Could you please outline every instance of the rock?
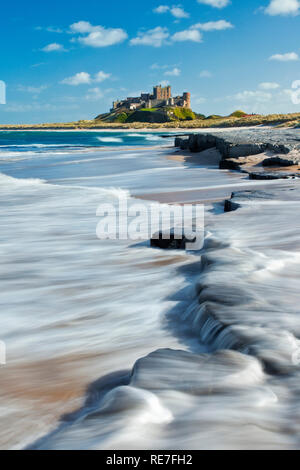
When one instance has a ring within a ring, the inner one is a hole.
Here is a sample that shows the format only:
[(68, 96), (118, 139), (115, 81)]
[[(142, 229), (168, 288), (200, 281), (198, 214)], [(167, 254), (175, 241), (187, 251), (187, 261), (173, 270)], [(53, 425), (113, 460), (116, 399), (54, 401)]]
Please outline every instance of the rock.
[[(240, 129), (237, 131), (223, 131), (195, 134), (191, 134), (188, 138), (183, 140), (188, 140), (188, 148), (194, 151), (202, 151), (216, 146), (224, 158), (235, 158), (252, 155), (256, 155), (267, 150), (277, 153), (287, 155), (293, 150), (300, 150), (299, 137), (299, 132), (295, 129), (291, 130), (279, 129), (270, 129), (257, 128), (253, 129)], [(180, 142), (182, 138), (176, 139), (176, 146), (180, 146)]]
[(222, 169), (239, 170), (240, 168), (241, 163), (239, 160), (235, 159), (225, 159), (220, 161), (219, 168)]
[(181, 145), (181, 143), (183, 139), (180, 137), (176, 137), (175, 140), (175, 147), (179, 148)]
[(282, 156), (276, 156), (264, 159), (262, 163), (263, 166), (274, 166), (283, 167), (300, 165), (300, 155), (298, 156), (290, 156), (288, 155), (284, 157)]
[(286, 154), (290, 153), (293, 149), (294, 148), (290, 145), (284, 144), (275, 143), (277, 144), (269, 143), (267, 145), (267, 149), (275, 153)]
[(264, 144), (246, 144), (240, 143), (242, 144), (229, 144), (227, 147), (227, 155), (224, 155), (224, 158), (236, 158), (243, 157), (260, 154), (266, 150), (266, 145)]
[(164, 249), (179, 249), (184, 250), (187, 243), (194, 243), (196, 240), (196, 236), (191, 231), (190, 233), (186, 232), (182, 233), (182, 230), (176, 230), (176, 228), (173, 228), (169, 231), (160, 231), (152, 235), (150, 242), (152, 248), (153, 247)]
[[(236, 203), (231, 200), (225, 200), (224, 207), (224, 212), (231, 212), (236, 210), (240, 208), (241, 207), (240, 205)], [(234, 194), (232, 194), (232, 199), (234, 196)]]
[[(253, 171), (252, 168), (257, 167), (263, 162), (263, 167), (272, 166), (284, 167), (291, 166), (300, 166), (300, 145), (299, 132), (295, 129), (277, 129), (254, 128), (226, 131), (214, 131), (207, 133), (192, 134), (184, 138), (177, 136), (175, 141), (175, 145), (183, 150), (189, 150), (192, 152), (201, 152), (215, 147), (220, 153), (222, 158), (220, 164), (220, 169), (240, 170), (249, 174), (250, 179), (263, 180), (267, 180), (285, 178), (294, 178), (299, 176), (298, 172), (290, 173), (291, 172), (278, 171), (277, 173), (260, 171)], [(268, 158), (263, 157), (266, 151), (270, 151), (277, 154)]]
[(198, 136), (196, 135), (192, 135), (189, 137), (188, 144), (188, 149), (192, 152), (199, 152), (198, 141)]
[(196, 137), (197, 146), (198, 150), (197, 151), (199, 152), (210, 149), (210, 148), (214, 148), (216, 147), (217, 139), (214, 135), (208, 134), (200, 134), (194, 137)]
[(275, 173), (268, 173), (260, 172), (254, 173), (256, 172), (252, 172), (250, 173), (249, 174), (249, 179), (254, 180), (268, 180), (285, 179), (295, 177), (295, 175), (286, 174), (281, 172)]
[(188, 149), (189, 139), (189, 138), (176, 137), (175, 140), (175, 147), (182, 149), (180, 150), (184, 150)]

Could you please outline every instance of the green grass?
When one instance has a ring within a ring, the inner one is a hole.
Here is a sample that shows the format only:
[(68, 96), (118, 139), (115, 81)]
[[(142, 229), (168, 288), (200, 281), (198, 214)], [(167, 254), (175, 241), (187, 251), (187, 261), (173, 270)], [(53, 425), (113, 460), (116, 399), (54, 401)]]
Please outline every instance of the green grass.
[(247, 116), (247, 113), (243, 112), (245, 111), (238, 110), (236, 111), (229, 115), (231, 116), (228, 117), (232, 117), (241, 118)]
[[(260, 125), (271, 125), (277, 127), (281, 127), (300, 128), (300, 113), (287, 114), (259, 115), (248, 116), (240, 118), (234, 117), (212, 117), (204, 119), (184, 120), (180, 120), (164, 115), (161, 111), (156, 114), (150, 111), (146, 111), (147, 117), (144, 113), (138, 114), (138, 120), (135, 120), (135, 113), (131, 113), (125, 122), (112, 121), (112, 114), (101, 115), (101, 121), (99, 115), (97, 119), (89, 120), (84, 120), (66, 123), (49, 123), (33, 125), (0, 125), (1, 130), (26, 130), (45, 129), (49, 130), (62, 129), (139, 129), (145, 128), (156, 129), (162, 128), (167, 129), (175, 129), (173, 128), (188, 129), (211, 128), (218, 127), (222, 128), (255, 126)], [(116, 112), (113, 119), (118, 119)], [(157, 114), (160, 120), (156, 121)], [(148, 119), (152, 116), (152, 120)]]
[(138, 111), (144, 111), (155, 112), (159, 110), (158, 108), (142, 108)]
[(123, 112), (119, 114), (116, 117), (115, 122), (124, 123), (127, 121), (129, 115), (127, 113)]
[(207, 120), (215, 120), (224, 119), (224, 117), (219, 115), (211, 115), (205, 118)]
[(167, 111), (171, 118), (173, 118), (176, 120), (184, 121), (187, 120), (194, 120), (196, 119), (196, 115), (195, 114), (191, 109), (179, 107), (174, 107), (176, 108), (167, 108)]

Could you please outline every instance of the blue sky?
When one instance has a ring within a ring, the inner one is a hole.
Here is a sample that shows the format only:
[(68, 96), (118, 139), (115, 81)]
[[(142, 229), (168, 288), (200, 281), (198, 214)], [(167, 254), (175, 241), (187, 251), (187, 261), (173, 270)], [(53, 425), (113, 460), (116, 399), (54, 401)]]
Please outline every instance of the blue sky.
[(299, 112), (300, 106), (291, 101), (291, 87), (293, 82), (300, 79), (300, 1), (296, 0), (173, 0), (129, 0), (125, 1), (81, 0), (52, 0), (50, 4), (31, 0), (2, 3), (0, 20), (1, 54), (0, 77), (7, 84), (7, 104), (0, 106), (0, 123), (58, 122), (92, 118), (110, 108), (112, 100), (145, 92), (160, 83), (171, 83), (174, 94), (191, 91), (193, 110), (207, 114), (228, 114), (237, 108), (250, 112)]

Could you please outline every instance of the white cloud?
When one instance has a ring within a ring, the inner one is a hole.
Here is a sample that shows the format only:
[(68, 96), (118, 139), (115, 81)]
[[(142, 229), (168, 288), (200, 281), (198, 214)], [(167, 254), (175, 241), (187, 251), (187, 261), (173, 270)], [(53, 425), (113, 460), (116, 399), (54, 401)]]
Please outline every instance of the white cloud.
[(199, 23), (194, 25), (193, 28), (199, 29), (203, 31), (216, 31), (230, 29), (234, 27), (231, 23), (225, 20), (220, 20), (218, 21), (213, 21), (205, 23)]
[(198, 31), (200, 30), (192, 28), (175, 33), (172, 37), (172, 40), (176, 42), (190, 41), (200, 43), (202, 42), (202, 34)]
[(166, 71), (164, 75), (169, 76), (180, 76), (181, 72), (181, 70), (179, 68), (175, 67), (174, 69), (167, 71)]
[(66, 105), (65, 104), (60, 106), (55, 105), (50, 103), (34, 103), (28, 104), (12, 103), (8, 106), (6, 106), (2, 109), (6, 112), (21, 112), (44, 111), (56, 111), (60, 110), (64, 111), (67, 109), (71, 110), (78, 109), (79, 105), (78, 104)]
[(70, 26), (70, 31), (74, 34), (80, 34), (81, 36), (73, 39), (73, 42), (76, 41), (84, 45), (96, 48), (107, 47), (116, 44), (120, 43), (126, 40), (128, 36), (125, 30), (118, 28), (106, 28), (100, 25), (94, 26), (90, 23), (86, 21), (80, 21), (75, 23)]
[(232, 96), (228, 96), (222, 99), (217, 99), (214, 101), (227, 101), (229, 104), (228, 112), (232, 112), (233, 109), (242, 109), (247, 112), (260, 113), (264, 114), (296, 112), (296, 106), (292, 99), (293, 89), (283, 89), (279, 88), (279, 89), (270, 90), (269, 92), (261, 90), (251, 91), (243, 91)]
[(170, 12), (172, 15), (173, 16), (178, 19), (187, 18), (190, 16), (181, 6), (174, 6), (170, 7), (165, 5), (161, 5), (153, 10), (154, 13), (162, 14), (165, 13)]
[(271, 0), (269, 6), (265, 9), (265, 13), (272, 16), (281, 15), (290, 15), (294, 16), (299, 14), (300, 10), (300, 1), (298, 0)]
[(155, 70), (164, 70), (173, 68), (178, 67), (178, 64), (167, 65), (167, 64), (160, 65), (156, 63), (155, 63), (150, 66), (150, 69)]
[(48, 32), (55, 33), (63, 33), (63, 30), (57, 27), (53, 27), (51, 26), (47, 27), (43, 27), (39, 26), (35, 28), (35, 30), (42, 31), (44, 30)]
[(162, 5), (158, 7), (153, 10), (154, 13), (156, 13), (160, 14), (168, 12), (170, 9), (170, 7), (168, 6)]
[(83, 84), (90, 84), (91, 82), (91, 77), (89, 73), (85, 72), (78, 72), (80, 73), (76, 73), (74, 76), (66, 78), (60, 82), (63, 84), (69, 85), (76, 86)]
[(138, 37), (131, 39), (130, 44), (133, 45), (143, 45), (156, 47), (160, 47), (165, 44), (167, 43), (167, 39), (169, 38), (169, 33), (167, 28), (163, 27), (156, 27), (156, 28), (143, 32), (138, 33)]
[(272, 98), (272, 94), (270, 93), (265, 92), (261, 91), (246, 91), (248, 90), (238, 93), (232, 97), (230, 97), (230, 99), (234, 99), (241, 102), (267, 102), (271, 100)]
[(44, 52), (63, 51), (65, 51), (64, 47), (60, 44), (56, 43), (53, 43), (49, 44), (40, 50), (42, 50)]
[(208, 78), (212, 77), (212, 73), (211, 72), (207, 70), (204, 70), (200, 72), (199, 77), (202, 78)]
[(197, 97), (199, 98), (195, 98), (193, 101), (197, 104), (200, 105), (198, 104), (202, 104), (206, 102), (207, 101), (206, 98), (202, 97)]
[(168, 80), (162, 80), (160, 83), (161, 86), (164, 87), (168, 86), (170, 83)]
[(204, 4), (217, 8), (223, 8), (227, 6), (231, 3), (230, 0), (197, 0), (199, 4)]
[(27, 86), (19, 85), (17, 88), (17, 90), (21, 92), (25, 92), (33, 94), (39, 94), (43, 91), (48, 88), (46, 85), (42, 85), (38, 87), (31, 86)]
[[(171, 36), (167, 27), (159, 27), (143, 32), (139, 32), (136, 38), (131, 39), (130, 44), (133, 45), (145, 45), (157, 47), (160, 47), (165, 44), (170, 44), (172, 41), (175, 42), (191, 41), (192, 42), (201, 43), (203, 37), (200, 30), (207, 31), (215, 31), (229, 29), (234, 27), (231, 23), (225, 20), (219, 20), (219, 21), (203, 23), (198, 23), (185, 30), (177, 32)], [(165, 6), (161, 6), (157, 8), (160, 10)], [(157, 67), (155, 63), (151, 68)]]
[(76, 23), (73, 23), (70, 27), (71, 32), (76, 33), (82, 33), (80, 34), (89, 33), (95, 31), (96, 26), (90, 25), (92, 24), (86, 21), (80, 21)]
[(152, 64), (150, 68), (152, 69), (150, 70), (153, 70), (166, 69), (170, 67), (167, 65), (158, 65), (157, 63), (153, 63), (155, 64)]
[(190, 16), (183, 8), (174, 6), (170, 10), (171, 13), (174, 17), (179, 19), (184, 18), (188, 18)]
[(68, 77), (61, 81), (62, 82), (59, 83), (68, 85), (75, 86), (86, 84), (96, 83), (100, 83), (109, 78), (110, 78), (111, 74), (108, 74), (102, 71), (99, 71), (93, 78), (89, 73), (85, 72), (80, 72), (75, 74), (74, 76)]
[(63, 30), (61, 28), (49, 26), (49, 27), (46, 28), (47, 31), (53, 33), (59, 33), (57, 34), (63, 33)]
[(270, 60), (280, 61), (283, 62), (294, 61), (298, 61), (299, 59), (298, 53), (292, 52), (291, 53), (279, 54), (272, 55), (269, 59)]
[(199, 43), (202, 42), (202, 35), (200, 30), (205, 31), (215, 31), (228, 29), (233, 28), (233, 25), (227, 21), (223, 20), (219, 20), (219, 21), (203, 23), (198, 23), (190, 27), (189, 29), (175, 33), (171, 38), (174, 42), (185, 41), (190, 41)]
[(97, 87), (95, 88), (93, 88), (89, 89), (87, 94), (85, 97), (86, 100), (89, 101), (96, 101), (101, 99), (104, 97), (104, 93)]
[(274, 90), (280, 88), (280, 85), (278, 83), (272, 82), (264, 82), (259, 84), (259, 88), (263, 90)]
[(111, 77), (111, 74), (106, 73), (102, 71), (100, 71), (94, 76), (96, 77), (92, 80), (95, 81), (93, 82), (100, 83), (107, 79)]

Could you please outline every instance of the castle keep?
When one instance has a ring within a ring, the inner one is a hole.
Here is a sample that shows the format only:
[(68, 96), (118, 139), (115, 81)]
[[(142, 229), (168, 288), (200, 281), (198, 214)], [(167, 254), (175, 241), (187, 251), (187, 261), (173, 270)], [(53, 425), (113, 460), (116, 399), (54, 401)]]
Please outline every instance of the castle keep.
[(111, 111), (118, 110), (116, 109), (132, 110), (132, 111), (143, 108), (155, 108), (167, 106), (173, 107), (177, 107), (191, 108), (191, 93), (186, 92), (181, 96), (172, 97), (171, 86), (163, 87), (160, 85), (153, 88), (153, 94), (147, 93), (142, 93), (140, 97), (129, 97), (121, 101), (117, 101), (113, 102), (113, 107)]

